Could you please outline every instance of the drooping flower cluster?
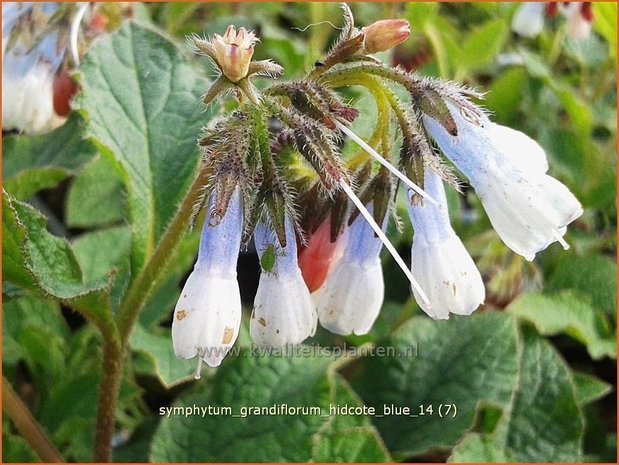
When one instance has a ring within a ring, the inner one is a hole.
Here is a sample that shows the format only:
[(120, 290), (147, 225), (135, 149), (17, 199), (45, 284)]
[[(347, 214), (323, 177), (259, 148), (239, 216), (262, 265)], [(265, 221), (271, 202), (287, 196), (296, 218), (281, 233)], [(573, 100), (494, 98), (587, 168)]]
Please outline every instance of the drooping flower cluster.
[[(15, 130), (29, 134), (46, 132), (62, 125), (70, 111), (70, 102), (78, 87), (71, 79), (70, 74), (78, 64), (90, 41), (105, 30), (106, 17), (100, 12), (99, 6), (92, 6), (85, 2), (69, 4), (50, 2), (8, 2), (3, 4), (2, 23), (2, 130)], [(116, 9), (124, 9), (128, 11), (126, 7), (117, 6)]]
[[(473, 313), (485, 300), (485, 290), (479, 271), (450, 224), (444, 184), (459, 188), (457, 180), (434, 146), (466, 177), (478, 195), (496, 232), (507, 246), (528, 260), (556, 241), (567, 247), (564, 237), (568, 225), (582, 214), (582, 207), (565, 186), (547, 174), (548, 166), (543, 149), (525, 134), (493, 123), (472, 100), (482, 96), (462, 86), (424, 78), (388, 67), (369, 54), (400, 44), (408, 35), (408, 25), (400, 20), (381, 21), (361, 29), (355, 27), (350, 10), (343, 4), (344, 26), (339, 41), (303, 80), (272, 85), (260, 94), (249, 80), (252, 75), (278, 76), (282, 69), (270, 61), (251, 62), (256, 37), (251, 32), (229, 28), (225, 35), (206, 39), (193, 36), (189, 40), (196, 51), (210, 57), (221, 74), (205, 95), (208, 103), (224, 92), (233, 92), (240, 106), (207, 128), (199, 143), (203, 153), (203, 167), (209, 175), (200, 207), (207, 206), (198, 260), (184, 287), (175, 310), (173, 328), (174, 349), (180, 358), (197, 356), (211, 366), (217, 367), (236, 339), (241, 321), (241, 307), (235, 267), (241, 245), (253, 240), (260, 259), (261, 276), (250, 319), (250, 336), (257, 345), (276, 347), (298, 344), (314, 334), (317, 324), (337, 334), (367, 334), (378, 316), (385, 296), (380, 254), (384, 245), (410, 281), (417, 304), (434, 320)], [(395, 207), (396, 179), (404, 186), (414, 232), (410, 266), (406, 264), (384, 233), (392, 217), (399, 224)], [(347, 86), (363, 86), (371, 92), (378, 110), (375, 132), (365, 141), (350, 128), (361, 111), (343, 102), (334, 89)], [(357, 155), (345, 158), (339, 150), (346, 138), (361, 148)], [(404, 103), (391, 88), (400, 85), (410, 96)]]
[(516, 12), (512, 20), (512, 30), (523, 37), (535, 37), (542, 32), (544, 25), (544, 17), (555, 17), (559, 11), (567, 19), (567, 33), (570, 38), (577, 40), (585, 40), (590, 36), (593, 22), (593, 17), (592, 2), (528, 2), (521, 5)]

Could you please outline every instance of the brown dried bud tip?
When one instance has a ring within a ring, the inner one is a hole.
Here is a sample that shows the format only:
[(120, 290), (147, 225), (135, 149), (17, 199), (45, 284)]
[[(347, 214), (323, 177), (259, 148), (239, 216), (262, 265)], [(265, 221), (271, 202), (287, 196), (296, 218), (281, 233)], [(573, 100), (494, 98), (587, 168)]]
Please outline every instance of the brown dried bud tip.
[(387, 20), (379, 20), (366, 27), (362, 28), (364, 35), (364, 47), (370, 53), (382, 52), (392, 48), (407, 40), (410, 35), (410, 26), (407, 20), (400, 19), (391, 19)]

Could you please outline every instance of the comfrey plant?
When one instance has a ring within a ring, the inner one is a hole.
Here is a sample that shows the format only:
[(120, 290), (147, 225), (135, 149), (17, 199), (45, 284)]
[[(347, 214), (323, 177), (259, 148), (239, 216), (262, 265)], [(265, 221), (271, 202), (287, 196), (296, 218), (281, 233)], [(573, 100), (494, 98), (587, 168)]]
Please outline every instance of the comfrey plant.
[[(496, 231), (507, 246), (530, 261), (539, 252), (558, 240), (566, 249), (566, 227), (583, 213), (579, 202), (563, 184), (546, 174), (548, 166), (543, 149), (525, 134), (493, 123), (473, 100), (483, 97), (476, 91), (453, 83), (425, 78), (390, 67), (371, 55), (376, 52), (387, 50), (408, 39), (410, 25), (404, 20), (379, 21), (365, 28), (356, 28), (349, 8), (343, 4), (344, 27), (332, 50), (302, 80), (275, 84), (260, 93), (251, 81), (256, 76), (278, 77), (283, 69), (271, 61), (251, 61), (257, 38), (252, 32), (230, 26), (223, 36), (187, 38), (194, 51), (209, 58), (221, 73), (203, 97), (207, 105), (228, 92), (234, 95), (239, 107), (207, 128), (199, 142), (203, 155), (202, 169), (209, 175), (196, 215), (204, 205), (206, 212), (197, 264), (184, 287), (174, 313), (172, 333), (176, 355), (187, 360), (196, 356), (211, 366), (218, 366), (237, 338), (241, 321), (240, 293), (236, 278), (236, 264), (240, 248), (253, 238), (263, 270), (250, 321), (250, 335), (256, 344), (275, 347), (299, 343), (315, 333), (317, 323), (338, 334), (364, 334), (370, 331), (383, 303), (384, 286), (379, 254), (384, 245), (408, 277), (417, 303), (433, 319), (448, 319), (449, 314), (470, 315), (485, 299), (484, 285), (475, 264), (450, 225), (444, 184), (459, 189), (457, 178), (441, 153), (466, 177), (478, 195)], [(390, 220), (398, 223), (394, 200), (400, 186), (405, 193), (414, 232), (410, 269), (383, 233)], [(364, 114), (342, 99), (336, 89), (357, 85), (369, 90), (378, 111), (374, 131), (366, 141), (354, 133), (350, 124)], [(353, 157), (343, 158), (341, 148), (348, 139), (361, 149)], [(399, 85), (409, 96), (404, 102), (392, 89)]]

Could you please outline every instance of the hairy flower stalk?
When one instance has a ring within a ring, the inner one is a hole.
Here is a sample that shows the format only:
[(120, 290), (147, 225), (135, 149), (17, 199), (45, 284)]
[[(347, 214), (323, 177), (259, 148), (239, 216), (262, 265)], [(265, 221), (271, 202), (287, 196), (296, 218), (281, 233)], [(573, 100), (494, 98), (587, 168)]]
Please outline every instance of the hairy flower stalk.
[(298, 344), (315, 333), (317, 322), (317, 314), (297, 261), (297, 249), (293, 222), (289, 217), (285, 219), (286, 246), (282, 247), (272, 229), (264, 224), (257, 225), (254, 234), (254, 238), (261, 265), (261, 274), (250, 322), (250, 336), (257, 345), (275, 347)]
[[(199, 258), (177, 304), (173, 326), (174, 348), (181, 359), (196, 356), (217, 367), (238, 335), (241, 311), (235, 268), (240, 246), (254, 238), (262, 270), (249, 326), (252, 339), (261, 346), (277, 347), (300, 343), (314, 334), (317, 323), (337, 334), (366, 334), (379, 314), (385, 293), (379, 254), (383, 244), (408, 278), (418, 305), (434, 319), (446, 319), (450, 314), (469, 315), (485, 300), (485, 290), (479, 271), (450, 224), (443, 182), (459, 190), (457, 179), (441, 155), (441, 151), (474, 186), (495, 230), (508, 247), (530, 260), (556, 240), (567, 247), (564, 237), (567, 226), (583, 212), (578, 202), (563, 184), (546, 174), (549, 168), (543, 148), (525, 134), (493, 123), (472, 100), (484, 95), (458, 84), (425, 78), (385, 65), (369, 54), (401, 44), (410, 34), (408, 23), (402, 20), (379, 21), (364, 28), (356, 28), (349, 7), (342, 5), (344, 23), (337, 43), (304, 79), (272, 85), (260, 93), (251, 81), (256, 76), (278, 77), (284, 70), (272, 61), (251, 61), (258, 38), (251, 31), (229, 27), (223, 36), (187, 38), (196, 53), (209, 57), (220, 74), (203, 98), (207, 104), (229, 92), (236, 97), (239, 107), (208, 126), (199, 142), (203, 157), (203, 167), (209, 174), (200, 208), (208, 204), (208, 218), (203, 235)], [(405, 187), (414, 235), (411, 264), (406, 264), (384, 232), (391, 217), (398, 223), (395, 200), (400, 183)], [(343, 101), (336, 89), (352, 85), (365, 87), (374, 99), (378, 116), (372, 135), (366, 142), (350, 128), (354, 121), (365, 117), (363, 110)], [(364, 151), (351, 158), (342, 156), (342, 146), (350, 139)], [(391, 88), (398, 85), (406, 91), (407, 99), (401, 99)], [(390, 173), (400, 182), (392, 184)]]
[(413, 287), (413, 292), (420, 307), (430, 316), (435, 319), (448, 319), (450, 313), (461, 315), (469, 315), (484, 301), (485, 295), (484, 285), (481, 276), (468, 252), (450, 225), (446, 198), (442, 180), (432, 170), (425, 170), (425, 187), (440, 203), (440, 209), (419, 199), (408, 202), (409, 214), (415, 232), (412, 245), (411, 258), (412, 274), (426, 291), (432, 307), (428, 307), (417, 291)]
[(236, 265), (240, 248), (243, 225), (243, 207), (240, 191), (236, 188), (231, 198), (224, 215), (220, 217), (216, 210), (217, 200), (216, 195), (212, 195), (203, 228), (197, 261), (184, 286), (175, 308), (172, 326), (172, 336), (175, 353), (179, 358), (190, 359), (198, 355), (199, 361), (196, 377), (200, 378), (200, 367), (202, 360), (212, 367), (218, 366), (237, 339), (241, 320), (241, 307), (240, 292), (236, 276)]

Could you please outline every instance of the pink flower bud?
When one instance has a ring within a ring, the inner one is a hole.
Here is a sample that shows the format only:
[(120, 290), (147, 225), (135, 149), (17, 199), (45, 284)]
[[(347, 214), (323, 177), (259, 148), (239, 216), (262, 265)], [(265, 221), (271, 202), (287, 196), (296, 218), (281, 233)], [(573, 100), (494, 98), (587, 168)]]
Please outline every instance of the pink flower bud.
[(410, 36), (410, 26), (407, 20), (400, 19), (392, 19), (388, 20), (379, 20), (366, 27), (361, 28), (365, 36), (364, 43), (365, 48), (368, 52), (373, 53), (385, 51), (390, 49), (405, 41)]
[(215, 52), (217, 63), (226, 77), (233, 82), (237, 82), (247, 76), (249, 69), (249, 65), (254, 52), (254, 45), (258, 39), (253, 32), (249, 31), (242, 27), (237, 31), (235, 27), (230, 24), (223, 37), (217, 34), (214, 35), (212, 42)]

